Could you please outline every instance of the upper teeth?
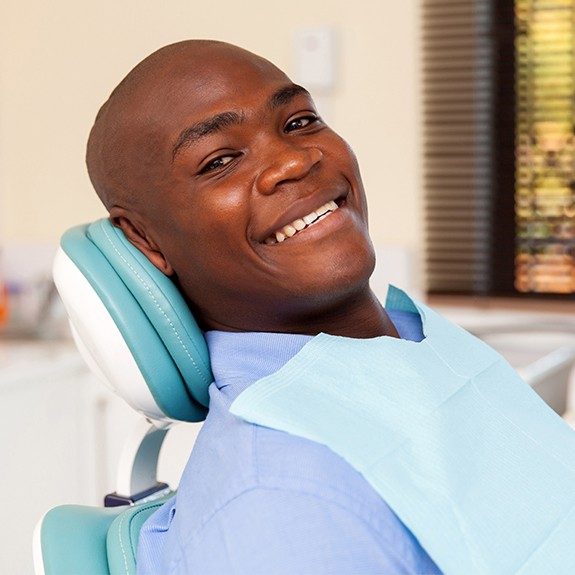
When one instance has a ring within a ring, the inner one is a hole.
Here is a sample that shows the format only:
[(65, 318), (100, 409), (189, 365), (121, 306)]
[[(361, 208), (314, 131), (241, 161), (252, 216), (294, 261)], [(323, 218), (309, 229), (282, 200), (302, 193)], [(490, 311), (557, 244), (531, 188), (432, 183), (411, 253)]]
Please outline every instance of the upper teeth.
[(326, 214), (335, 211), (338, 207), (335, 201), (330, 201), (318, 208), (302, 218), (297, 219), (278, 230), (272, 235), (265, 239), (265, 243), (267, 244), (282, 243), (285, 239), (293, 236), (300, 231), (316, 222), (320, 218)]

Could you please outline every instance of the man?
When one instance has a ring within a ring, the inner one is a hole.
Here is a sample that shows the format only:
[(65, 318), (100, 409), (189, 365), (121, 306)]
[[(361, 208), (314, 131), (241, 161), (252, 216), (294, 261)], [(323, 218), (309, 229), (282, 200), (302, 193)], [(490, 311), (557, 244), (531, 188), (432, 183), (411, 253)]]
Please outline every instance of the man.
[(375, 258), (368, 234), (366, 200), (356, 159), (347, 144), (321, 120), (307, 91), (266, 60), (231, 45), (208, 41), (187, 41), (165, 47), (145, 59), (123, 80), (100, 110), (89, 139), (87, 157), (90, 177), (114, 224), (165, 274), (174, 278), (206, 332), (215, 380), (210, 389), (210, 411), (181, 482), (177, 496), (156, 513), (142, 529), (138, 554), (138, 573), (340, 574), (431, 574), (439, 571), (422, 547), (376, 492), (350, 465), (320, 444), (247, 423), (228, 413), (232, 401), (253, 382), (277, 370), (319, 332), (356, 338), (370, 338), (385, 335), (421, 340), (420, 317), (406, 312), (390, 318), (368, 286)]

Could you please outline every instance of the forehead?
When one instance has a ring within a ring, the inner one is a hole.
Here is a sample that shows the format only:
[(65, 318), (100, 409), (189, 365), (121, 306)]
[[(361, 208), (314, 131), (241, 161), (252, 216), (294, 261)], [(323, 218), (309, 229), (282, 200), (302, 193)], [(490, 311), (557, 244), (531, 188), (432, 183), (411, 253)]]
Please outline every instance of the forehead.
[(149, 103), (156, 108), (154, 115), (170, 132), (181, 127), (182, 123), (198, 120), (215, 113), (237, 109), (248, 109), (259, 105), (278, 89), (291, 83), (289, 78), (280, 70), (268, 61), (242, 50), (214, 50), (210, 53), (193, 57), (182, 57), (154, 78), (154, 86), (148, 94), (152, 93)]
[(122, 120), (122, 157), (130, 159), (134, 179), (138, 180), (163, 181), (171, 172), (174, 146), (183, 130), (194, 124), (226, 111), (248, 112), (264, 106), (270, 96), (280, 88), (291, 84), (289, 78), (270, 62), (243, 50), (217, 46), (208, 50), (195, 50), (191, 53), (183, 53), (169, 59), (165, 59), (146, 70), (142, 81), (133, 89), (123, 105), (125, 124)]

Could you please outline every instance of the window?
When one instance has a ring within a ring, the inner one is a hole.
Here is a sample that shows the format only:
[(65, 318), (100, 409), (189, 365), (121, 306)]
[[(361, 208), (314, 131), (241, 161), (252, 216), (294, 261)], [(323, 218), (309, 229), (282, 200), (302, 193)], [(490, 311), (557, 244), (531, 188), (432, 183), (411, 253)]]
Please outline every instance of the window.
[(529, 297), (574, 298), (575, 290), (575, 145), (573, 136), (575, 77), (575, 1), (569, 0), (423, 0), (424, 174), (426, 193), (426, 213), (428, 293), (435, 294), (461, 294)]

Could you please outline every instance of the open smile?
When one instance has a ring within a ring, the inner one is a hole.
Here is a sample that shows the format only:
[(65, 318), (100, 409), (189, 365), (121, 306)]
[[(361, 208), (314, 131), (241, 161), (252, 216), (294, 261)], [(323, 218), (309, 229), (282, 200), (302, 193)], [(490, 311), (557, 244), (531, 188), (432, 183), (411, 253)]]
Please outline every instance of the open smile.
[(284, 241), (293, 237), (299, 233), (311, 227), (320, 221), (328, 217), (334, 212), (339, 209), (344, 202), (344, 197), (335, 201), (331, 200), (304, 216), (296, 219), (292, 222), (282, 227), (274, 232), (263, 241), (267, 245), (271, 245), (284, 242)]

